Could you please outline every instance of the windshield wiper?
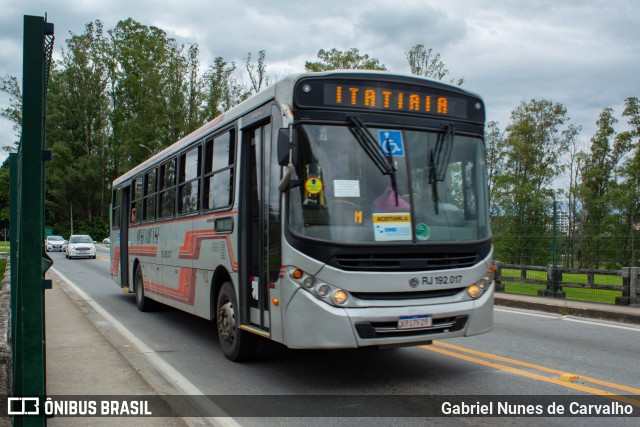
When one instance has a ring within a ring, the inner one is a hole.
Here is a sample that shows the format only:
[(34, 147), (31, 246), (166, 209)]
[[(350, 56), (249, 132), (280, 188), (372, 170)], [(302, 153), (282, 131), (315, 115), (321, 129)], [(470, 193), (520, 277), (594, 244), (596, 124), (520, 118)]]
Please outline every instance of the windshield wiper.
[(455, 129), (454, 125), (446, 125), (443, 133), (439, 134), (437, 139), (435, 148), (431, 149), (429, 153), (430, 168), (429, 179), (429, 183), (432, 187), (432, 198), (435, 208), (435, 213), (439, 214), (437, 183), (444, 181), (446, 172), (452, 152)]
[(358, 117), (352, 116), (347, 118), (354, 124), (349, 128), (364, 151), (383, 175), (390, 175), (391, 185), (394, 192), (396, 206), (399, 206), (397, 187), (395, 163), (391, 151), (388, 149), (387, 158), (385, 158), (379, 145), (366, 126)]

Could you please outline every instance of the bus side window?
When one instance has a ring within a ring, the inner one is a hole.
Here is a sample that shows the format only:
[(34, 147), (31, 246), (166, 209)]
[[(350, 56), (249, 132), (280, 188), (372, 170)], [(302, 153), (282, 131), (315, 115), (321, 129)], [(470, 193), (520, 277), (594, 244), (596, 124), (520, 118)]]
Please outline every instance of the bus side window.
[(121, 189), (122, 188), (118, 187), (113, 190), (113, 198), (112, 207), (113, 205), (112, 214), (112, 228), (116, 229), (120, 229), (120, 223), (121, 201), (122, 198), (121, 193)]
[(234, 135), (234, 131), (228, 131), (206, 142), (205, 153), (205, 160), (203, 205), (204, 209), (214, 209), (223, 208), (231, 205), (233, 192), (232, 190), (234, 167), (235, 152)]
[(201, 147), (199, 146), (183, 154), (180, 157), (179, 185), (178, 190), (178, 214), (187, 214), (197, 212), (200, 208), (199, 198), (200, 178)]
[(130, 223), (135, 224), (139, 223), (141, 219), (143, 187), (143, 179), (142, 174), (133, 180), (132, 189), (132, 199), (130, 217)]
[(175, 213), (175, 208), (176, 190), (175, 186), (176, 182), (176, 158), (173, 158), (162, 165), (160, 171), (159, 213), (159, 217), (164, 218), (172, 217)]
[(145, 181), (143, 207), (143, 221), (152, 221), (156, 219), (157, 184), (156, 180), (157, 174), (157, 170), (154, 168), (145, 174)]

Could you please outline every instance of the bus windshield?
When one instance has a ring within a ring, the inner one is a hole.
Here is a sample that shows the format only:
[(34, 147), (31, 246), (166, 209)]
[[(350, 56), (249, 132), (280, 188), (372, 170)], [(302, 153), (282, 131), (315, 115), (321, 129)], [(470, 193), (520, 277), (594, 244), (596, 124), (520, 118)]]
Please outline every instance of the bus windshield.
[(290, 192), (288, 223), (291, 231), (300, 237), (340, 243), (378, 244), (396, 242), (427, 244), (431, 242), (470, 242), (488, 239), (490, 235), (483, 142), (480, 138), (455, 134), (455, 129), (451, 126), (440, 131), (371, 127), (362, 127), (369, 136), (369, 145), (363, 142), (362, 130), (347, 126), (312, 124), (298, 126), (298, 156), (295, 169), (294, 186)]

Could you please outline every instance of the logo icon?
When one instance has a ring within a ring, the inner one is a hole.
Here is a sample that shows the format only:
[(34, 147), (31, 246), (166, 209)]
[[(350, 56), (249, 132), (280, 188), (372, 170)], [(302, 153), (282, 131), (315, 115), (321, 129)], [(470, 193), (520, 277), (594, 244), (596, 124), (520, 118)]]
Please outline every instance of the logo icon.
[(38, 397), (8, 397), (8, 410), (7, 415), (39, 415), (40, 411), (39, 404), (40, 401)]
[(420, 282), (418, 277), (414, 276), (409, 281), (409, 283), (410, 287), (415, 288), (417, 288)]

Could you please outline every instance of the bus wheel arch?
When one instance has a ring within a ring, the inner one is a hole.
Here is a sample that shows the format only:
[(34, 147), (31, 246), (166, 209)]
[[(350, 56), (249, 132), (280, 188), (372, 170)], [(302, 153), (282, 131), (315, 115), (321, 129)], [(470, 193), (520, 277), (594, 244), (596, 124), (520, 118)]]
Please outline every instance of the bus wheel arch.
[(212, 279), (211, 285), (210, 306), (210, 319), (216, 322), (216, 310), (218, 298), (221, 289), (225, 282), (232, 282), (230, 275), (225, 267), (219, 265), (214, 272)]

